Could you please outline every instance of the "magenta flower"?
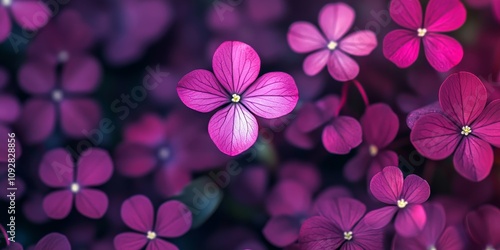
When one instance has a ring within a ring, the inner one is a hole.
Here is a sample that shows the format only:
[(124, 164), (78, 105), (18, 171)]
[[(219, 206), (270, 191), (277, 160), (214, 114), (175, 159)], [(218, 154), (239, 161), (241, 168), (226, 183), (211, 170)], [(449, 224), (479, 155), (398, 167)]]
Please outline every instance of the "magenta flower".
[(387, 104), (373, 104), (368, 106), (360, 120), (363, 131), (363, 143), (354, 157), (346, 163), (344, 170), (344, 176), (351, 181), (359, 181), (363, 176), (367, 175), (369, 181), (373, 175), (381, 171), (385, 166), (398, 165), (398, 156), (394, 151), (386, 149), (389, 144), (395, 139), (399, 128), (399, 121), (397, 116)]
[(432, 67), (438, 71), (443, 72), (447, 71), (458, 64), (462, 60), (463, 54), (462, 46), (453, 38), (439, 33), (442, 32), (448, 32), (456, 30), (463, 25), (466, 19), (466, 10), (462, 3), (458, 0), (432, 0), (428, 2), (425, 18), (423, 21), (422, 9), (419, 0), (392, 0), (390, 6), (390, 15), (395, 22), (406, 29), (399, 29), (392, 31), (385, 36), (383, 43), (383, 52), (385, 57), (401, 68), (406, 68), (413, 64), (416, 60), (418, 56), (420, 48), (420, 41), (422, 40), (426, 57)]
[(42, 1), (34, 0), (4, 0), (0, 2), (0, 42), (4, 41), (10, 34), (12, 24), (8, 14), (10, 14), (17, 23), (24, 29), (31, 30), (35, 30), (42, 27), (46, 24), (49, 19), (51, 14), (48, 8)]
[(460, 72), (450, 75), (443, 83), (439, 91), (439, 101), (442, 112), (435, 112), (424, 114), (414, 123), (410, 138), (417, 151), (424, 156), (433, 160), (442, 160), (454, 153), (453, 161), (455, 168), (459, 174), (472, 181), (480, 181), (486, 178), (490, 172), (493, 164), (493, 151), (491, 145), (500, 147), (500, 138), (498, 134), (500, 130), (500, 100), (496, 100), (487, 104), (487, 92), (484, 85), (479, 78), (469, 72)]
[(299, 242), (302, 250), (331, 249), (339, 249), (343, 250), (354, 249), (383, 249), (383, 231), (369, 228), (364, 222), (363, 216), (366, 210), (365, 204), (351, 198), (338, 198), (328, 202), (322, 202), (319, 211), (319, 216), (315, 216), (308, 219), (304, 222), (300, 230)]
[(500, 248), (500, 211), (497, 207), (490, 205), (483, 205), (476, 210), (471, 212), (467, 213), (465, 222), (466, 222), (467, 231), (474, 242), (477, 243), (480, 249), (491, 250)]
[(296, 53), (305, 53), (314, 52), (306, 58), (303, 64), (304, 73), (311, 76), (318, 74), (326, 65), (330, 74), (335, 80), (342, 81), (348, 81), (353, 79), (359, 74), (359, 65), (348, 55), (361, 56), (365, 56), (371, 53), (377, 45), (376, 35), (370, 30), (357, 31), (345, 37), (344, 36), (354, 23), (355, 13), (351, 7), (344, 3), (326, 4), (320, 11), (318, 21), (323, 34), (311, 23), (302, 21), (293, 23), (290, 27), (287, 35), (289, 45)]
[(257, 78), (260, 68), (260, 60), (255, 50), (245, 43), (234, 41), (229, 41), (221, 44), (214, 53), (212, 64), (214, 73), (201, 69), (195, 70), (187, 74), (179, 81), (177, 89), (180, 98), (186, 106), (200, 112), (209, 112), (221, 107), (210, 119), (208, 129), (210, 136), (220, 151), (231, 156), (238, 155), (252, 146), (256, 141), (258, 134), (258, 125), (255, 115), (267, 119), (276, 118), (287, 114), (294, 109), (298, 100), (298, 91), (292, 76), (282, 72), (271, 72)]
[(54, 250), (71, 250), (71, 246), (66, 236), (59, 233), (50, 233), (45, 236), (35, 245), (34, 250), (49, 250), (47, 249)]
[(461, 238), (463, 237), (457, 228), (452, 226), (446, 227), (446, 214), (444, 208), (439, 204), (428, 203), (424, 205), (427, 221), (421, 233), (417, 236), (409, 238), (402, 237), (399, 235), (395, 235), (392, 245), (392, 250), (399, 250), (403, 249), (414, 250), (428, 250), (432, 249), (455, 250), (460, 250), (464, 249), (464, 243)]
[(374, 197), (378, 200), (389, 205), (385, 207), (371, 211), (366, 216), (366, 222), (369, 226), (378, 229), (387, 226), (396, 213), (395, 226), (396, 232), (404, 237), (410, 237), (415, 236), (422, 231), (426, 222), (426, 214), (422, 204), (430, 197), (430, 186), (425, 180), (414, 174), (408, 175), (405, 180), (400, 169), (392, 166), (388, 166), (378, 173), (373, 176), (370, 183), (370, 190)]
[(54, 149), (45, 154), (40, 165), (39, 173), (42, 181), (47, 185), (54, 188), (64, 188), (64, 189), (52, 192), (45, 197), (43, 203), (43, 208), (45, 212), (50, 218), (57, 219), (62, 219), (68, 216), (71, 210), (74, 199), (76, 208), (81, 214), (87, 217), (95, 219), (101, 218), (107, 210), (108, 204), (108, 199), (105, 193), (91, 187), (101, 185), (110, 180), (113, 170), (113, 163), (108, 153), (102, 149), (90, 148), (82, 153), (76, 165), (76, 175), (75, 172), (75, 167), (70, 154), (63, 149)]
[(121, 209), (121, 215), (122, 219), (127, 226), (139, 232), (129, 232), (118, 234), (114, 239), (114, 245), (116, 249), (129, 250), (141, 250), (145, 245), (147, 250), (179, 250), (176, 246), (169, 242), (162, 238), (172, 238), (181, 236), (188, 232), (191, 226), (192, 220), (192, 215), (188, 208), (183, 203), (174, 200), (163, 203), (159, 208), (156, 217), (156, 222), (154, 222), (155, 215), (153, 206), (150, 200), (146, 197), (142, 195), (136, 195), (123, 202)]

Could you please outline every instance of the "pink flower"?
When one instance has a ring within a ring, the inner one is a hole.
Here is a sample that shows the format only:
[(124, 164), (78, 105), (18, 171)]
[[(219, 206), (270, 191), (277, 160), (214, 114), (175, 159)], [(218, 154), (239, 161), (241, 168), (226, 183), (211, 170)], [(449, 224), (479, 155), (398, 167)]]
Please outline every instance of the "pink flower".
[(116, 249), (127, 250), (140, 250), (147, 245), (146, 249), (155, 250), (179, 250), (176, 246), (161, 238), (170, 238), (182, 236), (190, 229), (192, 221), (192, 215), (188, 208), (183, 203), (174, 200), (163, 203), (159, 208), (156, 217), (156, 222), (154, 222), (155, 215), (151, 201), (146, 197), (142, 195), (137, 195), (128, 199), (122, 204), (121, 211), (121, 215), (122, 219), (127, 226), (139, 232), (129, 232), (118, 234), (114, 239), (114, 245)]
[(486, 178), (490, 172), (493, 164), (493, 151), (491, 145), (500, 147), (500, 138), (498, 134), (500, 130), (500, 100), (491, 101), (487, 106), (487, 92), (483, 83), (473, 74), (466, 72), (460, 72), (450, 75), (443, 83), (439, 91), (439, 101), (442, 112), (434, 112), (423, 114), (414, 123), (410, 138), (417, 151), (424, 156), (433, 160), (442, 160), (454, 153), (453, 161), (455, 168), (462, 176), (473, 181), (480, 181)]
[(443, 72), (447, 71), (458, 64), (461, 60), (463, 56), (463, 49), (459, 42), (448, 36), (440, 34), (439, 32), (447, 32), (456, 30), (464, 24), (466, 17), (466, 10), (462, 3), (458, 0), (430, 0), (427, 6), (425, 18), (423, 21), (422, 10), (419, 0), (392, 0), (390, 7), (390, 15), (395, 22), (406, 29), (399, 29), (392, 31), (385, 36), (383, 43), (383, 52), (385, 57), (401, 68), (406, 68), (413, 64), (416, 60), (418, 56), (420, 48), (420, 40), (422, 40), (426, 57), (432, 67), (438, 71)]
[(71, 246), (66, 236), (59, 233), (50, 233), (45, 236), (38, 242), (34, 248), (34, 250), (49, 250), (47, 249), (56, 250), (71, 250)]
[(257, 79), (260, 68), (260, 60), (255, 50), (248, 45), (237, 41), (229, 41), (221, 44), (214, 54), (212, 64), (214, 73), (201, 69), (195, 70), (187, 74), (179, 81), (177, 89), (180, 98), (186, 106), (200, 112), (210, 112), (221, 107), (210, 119), (208, 129), (210, 136), (220, 151), (231, 156), (238, 155), (252, 146), (256, 141), (258, 134), (258, 125), (255, 115), (268, 119), (275, 118), (285, 115), (293, 110), (298, 100), (298, 91), (292, 76), (282, 72), (270, 72)]
[(414, 174), (408, 175), (405, 180), (400, 169), (392, 166), (388, 166), (378, 173), (374, 175), (370, 183), (370, 191), (377, 200), (390, 205), (370, 212), (366, 216), (366, 223), (370, 226), (377, 229), (384, 227), (389, 223), (396, 213), (395, 226), (396, 232), (404, 237), (410, 237), (415, 236), (422, 231), (426, 222), (426, 214), (422, 205), (430, 196), (430, 186), (425, 180)]
[(47, 185), (54, 188), (65, 188), (51, 193), (44, 198), (43, 205), (44, 212), (51, 218), (56, 219), (62, 219), (68, 216), (71, 210), (74, 201), (77, 210), (83, 215), (90, 218), (97, 219), (102, 217), (106, 211), (108, 206), (108, 199), (105, 193), (90, 187), (101, 185), (109, 180), (113, 171), (113, 164), (108, 153), (102, 149), (92, 148), (82, 152), (81, 156), (76, 165), (76, 174), (74, 174), (75, 167), (70, 154), (63, 149), (54, 149), (45, 154), (42, 160), (39, 171), (41, 180)]
[(42, 27), (46, 24), (50, 17), (50, 11), (47, 6), (44, 5), (42, 1), (34, 0), (2, 0), (0, 3), (0, 42), (5, 40), (10, 34), (12, 24), (8, 14), (12, 15), (13, 19), (24, 29), (31, 30), (35, 30)]
[(480, 248), (488, 250), (493, 249), (500, 249), (500, 209), (494, 206), (490, 205), (484, 205), (474, 211), (467, 213), (465, 222), (466, 222), (467, 231), (474, 242), (478, 244)]
[(304, 72), (308, 75), (312, 76), (318, 74), (326, 65), (331, 76), (338, 81), (346, 81), (354, 79), (359, 74), (359, 66), (348, 54), (356, 56), (365, 56), (371, 53), (377, 45), (376, 35), (371, 31), (365, 30), (361, 31), (357, 31), (345, 37), (344, 36), (352, 26), (355, 16), (355, 12), (351, 7), (344, 3), (326, 4), (320, 11), (318, 22), (323, 34), (311, 23), (302, 21), (293, 23), (289, 28), (288, 37), (288, 42), (293, 51), (300, 53), (304, 53), (315, 52), (305, 58), (303, 66)]

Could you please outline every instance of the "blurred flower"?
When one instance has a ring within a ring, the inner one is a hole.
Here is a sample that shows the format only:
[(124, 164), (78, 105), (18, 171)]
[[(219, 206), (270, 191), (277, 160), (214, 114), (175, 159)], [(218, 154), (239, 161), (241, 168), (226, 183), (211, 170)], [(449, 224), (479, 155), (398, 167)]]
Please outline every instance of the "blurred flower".
[(420, 233), (423, 229), (426, 222), (426, 214), (422, 204), (430, 197), (430, 186), (426, 181), (417, 175), (411, 174), (404, 179), (400, 169), (392, 166), (388, 166), (374, 176), (370, 183), (370, 190), (374, 197), (378, 200), (389, 205), (385, 207), (371, 211), (366, 216), (366, 223), (373, 228), (381, 228), (387, 226), (396, 213), (395, 226), (396, 232), (404, 237), (413, 237)]
[(301, 184), (308, 189), (311, 193), (315, 193), (320, 188), (321, 184), (321, 177), (319, 171), (316, 166), (308, 162), (296, 161), (285, 162), (279, 169), (278, 176), (280, 180), (293, 180)]
[(108, 153), (102, 149), (90, 148), (83, 152), (76, 166), (76, 174), (74, 173), (75, 167), (69, 153), (63, 149), (54, 149), (45, 154), (42, 160), (39, 171), (41, 180), (47, 185), (54, 188), (64, 188), (63, 190), (55, 191), (45, 197), (43, 203), (43, 209), (50, 218), (57, 219), (62, 219), (68, 216), (71, 210), (74, 199), (77, 210), (83, 215), (90, 218), (97, 219), (102, 217), (106, 211), (108, 206), (108, 199), (105, 193), (90, 187), (101, 185), (109, 180), (113, 171), (113, 163)]
[(137, 195), (125, 200), (121, 208), (121, 216), (125, 224), (132, 229), (141, 233), (131, 232), (118, 234), (114, 239), (114, 245), (116, 249), (131, 250), (140, 250), (147, 245), (146, 249), (166, 249), (177, 250), (178, 248), (170, 242), (164, 240), (163, 238), (172, 238), (181, 236), (188, 232), (191, 226), (192, 220), (192, 216), (190, 211), (183, 203), (174, 200), (163, 203), (159, 208), (156, 217), (156, 222), (154, 222), (155, 215), (153, 206), (150, 200), (146, 197), (142, 195)]
[(231, 156), (238, 155), (252, 146), (256, 141), (258, 134), (258, 126), (255, 115), (268, 119), (275, 118), (285, 115), (293, 110), (298, 100), (298, 91), (293, 79), (290, 75), (280, 72), (268, 73), (257, 79), (260, 69), (260, 60), (258, 55), (249, 45), (235, 41), (222, 43), (213, 55), (213, 68), (215, 75), (207, 70), (195, 70), (187, 74), (179, 81), (177, 89), (180, 98), (186, 106), (200, 112), (210, 112), (217, 108), (224, 106), (211, 117), (209, 124), (209, 135), (220, 150), (224, 153)]
[(469, 234), (475, 243), (477, 243), (479, 248), (484, 250), (496, 249), (500, 248), (500, 211), (497, 207), (490, 205), (483, 205), (476, 210), (471, 212), (467, 213), (465, 222)]
[(424, 21), (422, 21), (422, 9), (419, 0), (392, 0), (390, 6), (390, 13), (393, 20), (398, 24), (407, 29), (399, 29), (392, 31), (385, 36), (383, 43), (383, 50), (385, 57), (401, 68), (406, 68), (413, 64), (416, 60), (418, 56), (420, 48), (420, 41), (423, 41), (426, 58), (434, 69), (441, 72), (447, 71), (458, 64), (462, 60), (463, 54), (463, 50), (461, 44), (453, 38), (437, 32), (448, 32), (453, 31), (459, 28), (465, 23), (466, 17), (466, 10), (462, 3), (458, 0), (431, 0), (428, 4)]
[(47, 249), (56, 250), (71, 250), (71, 246), (70, 243), (65, 235), (58, 233), (50, 233), (43, 237), (36, 245), (34, 249), (35, 250), (49, 250)]
[(9, 17), (9, 13), (15, 21), (24, 29), (30, 30), (34, 30), (38, 29), (42, 27), (46, 24), (49, 19), (51, 15), (50, 11), (46, 5), (42, 1), (34, 0), (2, 0), (0, 3), (0, 43), (10, 36), (12, 25)]
[(377, 45), (376, 34), (369, 30), (357, 31), (350, 35), (344, 38), (343, 37), (353, 24), (355, 16), (354, 10), (346, 4), (342, 3), (336, 3), (324, 6), (320, 12), (319, 17), (319, 24), (322, 30), (323, 34), (311, 23), (302, 21), (293, 23), (289, 28), (288, 37), (288, 42), (293, 51), (301, 53), (315, 52), (307, 57), (304, 62), (303, 67), (305, 73), (312, 76), (318, 74), (326, 65), (330, 74), (335, 80), (342, 81), (346, 81), (354, 79), (359, 74), (359, 65), (351, 58), (347, 54), (358, 56), (365, 56), (371, 53)]

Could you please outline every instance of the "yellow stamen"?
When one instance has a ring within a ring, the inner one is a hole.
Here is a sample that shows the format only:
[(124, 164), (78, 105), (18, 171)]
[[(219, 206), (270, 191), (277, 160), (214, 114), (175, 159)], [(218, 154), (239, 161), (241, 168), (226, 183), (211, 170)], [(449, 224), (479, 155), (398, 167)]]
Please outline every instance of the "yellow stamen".
[(407, 206), (408, 202), (403, 199), (401, 199), (397, 201), (397, 206), (400, 208), (405, 208)]
[(76, 183), (72, 183), (70, 188), (73, 193), (75, 193), (79, 192), (80, 188), (79, 184), (75, 182)]
[(467, 126), (463, 126), (462, 129), (461, 134), (466, 136), (470, 134), (471, 133), (472, 133), (471, 127)]
[(351, 231), (347, 231), (349, 232), (344, 232), (344, 239), (347, 240), (351, 240), (353, 237), (353, 232)]
[(427, 31), (427, 29), (425, 28), (418, 28), (417, 30), (419, 38), (420, 37), (424, 37), (426, 35)]
[(336, 42), (332, 41), (331, 41), (327, 44), (327, 48), (330, 50), (335, 50), (338, 45)]
[(231, 101), (235, 103), (238, 103), (241, 99), (240, 95), (236, 94), (233, 94), (232, 97)]

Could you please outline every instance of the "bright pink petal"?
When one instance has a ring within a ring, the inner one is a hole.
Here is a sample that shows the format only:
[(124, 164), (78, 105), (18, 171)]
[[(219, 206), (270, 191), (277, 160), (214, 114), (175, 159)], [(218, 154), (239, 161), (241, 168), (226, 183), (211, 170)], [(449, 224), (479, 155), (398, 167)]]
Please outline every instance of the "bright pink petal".
[[(56, 108), (54, 104), (48, 101), (41, 99), (30, 99), (25, 105), (22, 111), (21, 115), (19, 119), (19, 124), (20, 130), (28, 144), (32, 144), (41, 142), (50, 136), (55, 126), (56, 116)], [(38, 126), (33, 126), (34, 123)]]
[(258, 134), (258, 125), (255, 117), (241, 104), (230, 104), (230, 105), (216, 112), (210, 120), (208, 129), (210, 137), (219, 149), (222, 152), (228, 155), (233, 156), (240, 154), (252, 146), (256, 141)]
[(273, 217), (267, 222), (262, 231), (263, 234), (268, 241), (275, 246), (280, 247), (285, 247), (297, 241), (299, 235), (300, 229), (300, 222), (296, 219), (292, 217), (288, 216), (277, 216)]
[(24, 64), (19, 71), (18, 75), (19, 83), (22, 89), (27, 92), (31, 94), (49, 94), (56, 86), (56, 65), (49, 63), (43, 63), (36, 61), (35, 61)]
[(105, 193), (101, 191), (93, 189), (84, 188), (79, 191), (75, 196), (75, 205), (78, 211), (83, 215), (90, 218), (97, 219), (102, 218), (106, 211), (108, 207), (108, 199)]
[(117, 171), (126, 176), (133, 177), (138, 177), (143, 176), (151, 172), (157, 163), (156, 152), (151, 148), (136, 144), (129, 144), (125, 143), (118, 146), (115, 153), (115, 162)]
[(493, 150), (490, 144), (476, 137), (467, 136), (469, 137), (463, 139), (459, 145), (454, 155), (453, 160), (456, 171), (464, 177), (472, 181), (478, 182), (484, 180), (489, 174), (492, 168), (494, 155), (493, 154)]
[(304, 61), (303, 64), (303, 69), (306, 74), (310, 76), (313, 76), (317, 74), (326, 66), (328, 61), (330, 57), (330, 51), (325, 49), (322, 49), (307, 56)]
[(389, 224), (394, 216), (398, 210), (399, 209), (395, 206), (387, 206), (382, 208), (374, 210), (373, 210), (367, 213), (363, 220), (368, 226), (374, 229), (380, 229), (384, 227)]
[(0, 7), (0, 42), (3, 41), (9, 37), (11, 29), (11, 23), (9, 15), (7, 11), (7, 9), (2, 7), (1, 9)]
[(319, 14), (319, 24), (323, 32), (330, 41), (338, 41), (351, 27), (354, 21), (355, 13), (353, 9), (349, 5), (339, 2), (341, 3), (328, 4), (324, 6), (321, 10)]
[(40, 178), (45, 184), (51, 187), (69, 187), (72, 182), (73, 182), (74, 164), (71, 156), (65, 149), (59, 148), (50, 151), (46, 153), (42, 159), (39, 169)]
[(408, 202), (414, 204), (418, 204), (423, 203), (429, 199), (430, 193), (430, 187), (428, 183), (423, 179), (417, 175), (411, 174), (405, 178), (403, 186), (403, 190), (401, 196), (403, 198)]
[(142, 249), (148, 242), (148, 240), (145, 234), (131, 233), (122, 233), (115, 236), (114, 241), (114, 246), (116, 249), (131, 250), (135, 250)]
[(43, 208), (48, 217), (55, 219), (62, 219), (68, 216), (71, 210), (73, 201), (73, 193), (69, 189), (67, 190), (55, 191), (49, 194), (44, 198), (43, 203)]
[(417, 35), (416, 31), (414, 32), (407, 30), (402, 29), (398, 29), (390, 32), (384, 37), (383, 44), (383, 53), (385, 57), (394, 63), (400, 68), (404, 68), (408, 67), (414, 63), (418, 57), (419, 52), (420, 48), (420, 40)]
[(267, 198), (266, 207), (268, 212), (270, 216), (287, 215), (298, 215), (302, 214), (307, 213), (309, 209), (312, 202), (311, 192), (303, 185), (301, 183), (291, 180), (282, 180), (272, 190)]
[(173, 200), (164, 203), (159, 207), (155, 227), (155, 232), (160, 236), (171, 238), (178, 237), (186, 233), (191, 228), (192, 220), (192, 215), (190, 211), (187, 206), (182, 203), (178, 201)]
[(17, 23), (23, 28), (29, 30), (35, 30), (40, 28), (44, 26), (50, 20), (51, 14), (49, 9), (43, 2), (39, 1), (12, 1), (12, 5), (11, 8), (13, 16)]
[(328, 219), (320, 216), (314, 216), (304, 221), (300, 230), (299, 239), (301, 249), (305, 250), (328, 249), (336, 249), (345, 241), (343, 235), (343, 231), (336, 225)]
[(418, 28), (422, 28), (422, 8), (419, 0), (392, 0), (390, 6), (390, 14), (392, 19), (398, 24), (404, 27), (412, 30), (416, 33)]
[(395, 224), (395, 228), (397, 233), (404, 237), (410, 237), (415, 236), (420, 233), (423, 229), (427, 220), (425, 211), (422, 205), (409, 205), (401, 210), (396, 216)]
[(345, 245), (348, 248), (341, 248), (344, 249), (360, 250), (367, 249), (383, 249), (384, 245), (384, 230), (379, 230), (373, 229), (366, 224), (363, 219), (355, 226), (353, 230), (353, 235), (356, 235), (356, 239), (346, 242)]
[(89, 134), (91, 130), (95, 129), (98, 127), (101, 114), (99, 105), (93, 100), (80, 98), (78, 99), (73, 99), (63, 100), (60, 105), (61, 115), (61, 124), (62, 128), (68, 136), (75, 138), (81, 138), (85, 137)]
[(359, 71), (359, 66), (356, 61), (355, 61), (350, 57), (344, 53), (339, 50), (334, 50), (331, 54), (327, 64), (328, 71), (333, 78), (338, 81), (348, 81), (354, 79), (358, 75)]
[(62, 88), (65, 92), (72, 93), (89, 93), (96, 89), (96, 88), (100, 82), (101, 74), (101, 67), (98, 61), (92, 57), (88, 56), (79, 56), (70, 58), (68, 62), (64, 65), (61, 78)]
[(429, 246), (431, 245), (435, 245), (442, 233), (446, 225), (446, 214), (444, 209), (442, 205), (438, 203), (427, 203), (423, 205), (426, 213), (427, 221), (423, 230), (420, 236), (422, 242)]
[(464, 249), (464, 242), (462, 239), (463, 235), (461, 233), (457, 228), (453, 227), (447, 227), (441, 235), (437, 242), (436, 243), (436, 249), (451, 250), (459, 250)]
[(306, 22), (294, 22), (290, 27), (287, 35), (288, 43), (292, 50), (298, 53), (305, 53), (313, 51), (322, 48), (326, 48), (327, 42), (324, 37), (314, 25), (310, 23)]
[(440, 160), (446, 158), (454, 152), (458, 145), (461, 139), (460, 131), (454, 123), (442, 114), (436, 113), (432, 113), (425, 115), (416, 121), (411, 132), (410, 137), (411, 141), (419, 153), (428, 158), (435, 160)]
[(500, 147), (500, 100), (494, 100), (486, 106), (484, 110), (479, 116), (473, 123), (470, 127), (471, 127), (473, 131), (473, 135), (474, 135), (491, 144), (495, 145), (496, 147)]
[(146, 250), (178, 250), (177, 246), (169, 242), (162, 239), (158, 239), (158, 238), (149, 243), (146, 248)]
[(349, 197), (340, 197), (329, 202), (323, 202), (318, 204), (318, 211), (320, 215), (328, 219), (332, 222), (340, 229), (344, 231), (350, 231), (355, 226), (365, 213), (366, 209), (365, 205), (359, 201)]
[(49, 250), (47, 249), (54, 250), (70, 250), (71, 246), (67, 237), (61, 234), (57, 233), (50, 233), (45, 236), (38, 242), (34, 248), (34, 250)]
[(327, 150), (331, 153), (338, 154), (346, 154), (350, 152), (354, 148), (360, 145), (362, 141), (362, 130), (361, 126), (357, 120), (351, 117), (341, 116), (336, 118), (324, 128), (322, 135), (323, 144)]
[(83, 186), (93, 186), (100, 185), (108, 181), (112, 174), (113, 170), (113, 164), (111, 158), (108, 153), (104, 150), (96, 148), (92, 148), (82, 153), (77, 165), (77, 174), (76, 179), (79, 184)]
[(453, 38), (449, 36), (436, 33), (428, 33), (423, 39), (424, 49), (426, 57), (429, 62), (434, 69), (441, 72), (445, 72), (449, 70), (453, 67), (457, 65), (462, 60), (463, 56), (463, 50), (461, 45), (458, 41)]
[(369, 165), (367, 176), (367, 180), (371, 180), (372, 177), (376, 174), (381, 171), (387, 166), (397, 166), (399, 163), (399, 158), (397, 154), (393, 151), (391, 150), (384, 150), (382, 151), (377, 153), (377, 154), (374, 158), (373, 156)]
[(447, 32), (455, 30), (462, 26), (465, 22), (466, 18), (466, 10), (464, 5), (458, 0), (430, 0), (426, 8), (425, 18), (424, 23), (424, 28), (431, 32)]
[(220, 45), (214, 53), (212, 63), (213, 70), (216, 77), (229, 94), (240, 94), (246, 90), (250, 84), (254, 82), (259, 74), (261, 62), (257, 52), (250, 46), (244, 43), (236, 41), (226, 41)]
[(364, 56), (370, 54), (374, 50), (377, 45), (377, 41), (375, 33), (371, 31), (366, 30), (362, 31), (358, 31), (351, 34), (347, 36), (340, 41), (340, 49), (345, 52), (352, 55), (360, 56)]
[(242, 104), (257, 116), (269, 119), (280, 117), (290, 113), (296, 106), (298, 99), (298, 90), (294, 80), (290, 75), (280, 72), (273, 72), (265, 74), (257, 79), (244, 93), (241, 97)]
[(471, 212), (467, 213), (465, 221), (467, 229), (472, 239), (477, 243), (482, 245), (486, 245), (490, 244), (494, 246), (500, 244), (500, 240), (498, 236), (500, 232), (500, 210), (496, 207), (492, 205), (483, 205), (476, 210)]
[(396, 136), (399, 128), (399, 120), (397, 116), (391, 108), (387, 104), (379, 103), (370, 105), (365, 111), (364, 115), (361, 117), (360, 121), (363, 128), (363, 135), (365, 142), (375, 146), (380, 149), (385, 148), (388, 144), (392, 142)]
[(229, 94), (224, 89), (215, 77), (214, 74), (206, 70), (198, 69), (186, 74), (179, 82), (177, 86), (177, 91), (180, 98), (184, 104), (190, 108), (200, 112), (209, 112), (229, 102), (231, 98)]
[(403, 176), (402, 172), (398, 167), (388, 166), (374, 176), (373, 177), (370, 182), (370, 190), (373, 195), (378, 200), (387, 204), (395, 204), (399, 198), (402, 192), (403, 188)]
[(154, 213), (153, 206), (150, 200), (146, 196), (140, 195), (136, 195), (124, 201), (121, 208), (121, 217), (125, 224), (131, 228), (144, 233), (153, 229), (153, 223)]

